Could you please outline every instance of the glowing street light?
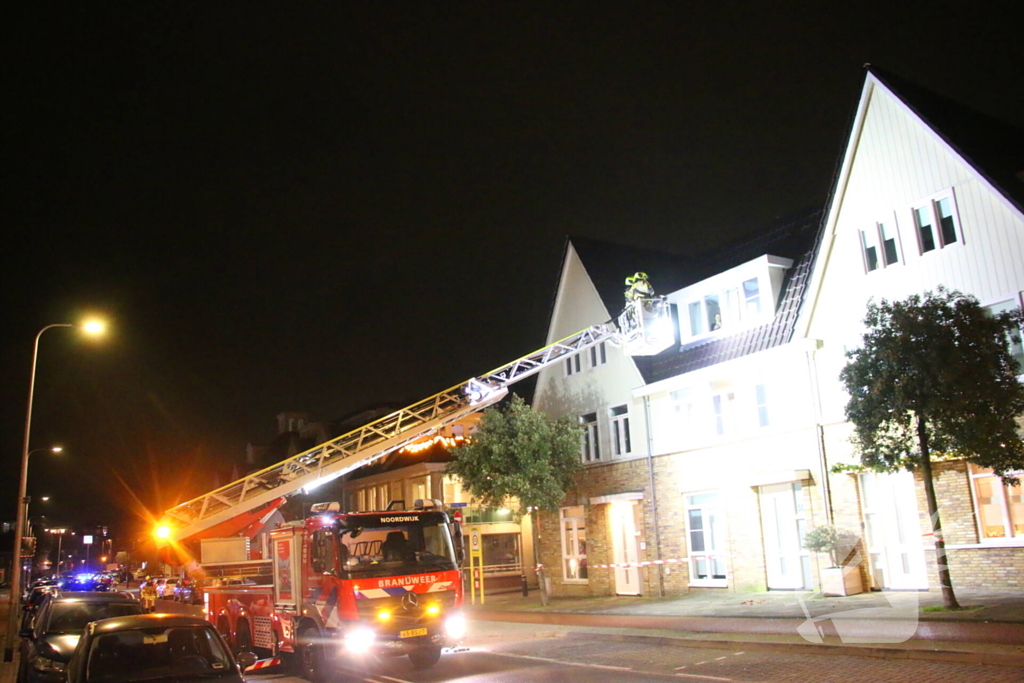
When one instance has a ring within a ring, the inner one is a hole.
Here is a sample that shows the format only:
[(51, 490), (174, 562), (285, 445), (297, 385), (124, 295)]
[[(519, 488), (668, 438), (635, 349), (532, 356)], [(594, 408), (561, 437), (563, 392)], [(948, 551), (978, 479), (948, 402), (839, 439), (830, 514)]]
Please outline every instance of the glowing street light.
[(29, 447), (30, 441), (34, 388), (40, 337), (48, 330), (54, 328), (80, 328), (88, 335), (97, 335), (105, 332), (105, 325), (97, 320), (88, 320), (80, 324), (51, 324), (44, 327), (37, 333), (34, 341), (22, 452), (13, 553), (13, 566), (8, 613), (8, 621), (3, 662), (13, 662), (14, 647), (19, 629), (20, 599), (22, 588), (22, 572), (21, 547), (24, 527), (26, 519), (27, 497), (26, 493), (29, 458), (32, 452)]

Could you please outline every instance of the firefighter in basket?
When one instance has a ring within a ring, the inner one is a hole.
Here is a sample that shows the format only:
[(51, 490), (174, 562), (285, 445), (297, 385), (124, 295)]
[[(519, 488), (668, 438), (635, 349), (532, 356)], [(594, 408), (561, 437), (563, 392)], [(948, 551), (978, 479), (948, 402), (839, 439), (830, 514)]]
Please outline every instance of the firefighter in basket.
[(627, 303), (642, 299), (649, 298), (654, 295), (654, 290), (649, 281), (646, 273), (642, 272), (638, 272), (631, 276), (626, 278), (625, 283), (626, 287), (625, 296)]
[(144, 613), (149, 613), (155, 611), (155, 605), (158, 595), (157, 587), (154, 580), (147, 576), (140, 589), (140, 597)]

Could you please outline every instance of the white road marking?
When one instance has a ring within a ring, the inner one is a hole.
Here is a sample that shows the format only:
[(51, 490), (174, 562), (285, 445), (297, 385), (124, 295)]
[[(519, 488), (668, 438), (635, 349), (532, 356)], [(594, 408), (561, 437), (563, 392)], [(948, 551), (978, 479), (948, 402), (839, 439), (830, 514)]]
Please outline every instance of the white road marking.
[(392, 677), (380, 674), (377, 675), (380, 677), (398, 683), (412, 683), (406, 680)]
[(502, 656), (527, 659), (547, 662), (580, 667), (624, 671), (632, 671), (632, 668), (616, 666), (591, 664), (573, 662), (550, 658), (529, 655), (489, 652), (492, 654)]
[(727, 658), (727, 656), (721, 656), (723, 657), (716, 658), (715, 661), (718, 661), (723, 660)]
[(713, 676), (681, 673), (674, 674), (678, 677), (701, 679), (723, 681), (731, 681), (734, 679)]

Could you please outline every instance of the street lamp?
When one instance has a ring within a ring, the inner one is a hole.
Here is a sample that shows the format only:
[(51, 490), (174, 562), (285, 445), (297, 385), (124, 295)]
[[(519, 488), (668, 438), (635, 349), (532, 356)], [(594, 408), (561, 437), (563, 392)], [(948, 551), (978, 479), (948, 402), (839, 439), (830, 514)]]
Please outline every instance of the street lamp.
[(13, 552), (13, 563), (16, 570), (12, 571), (8, 615), (8, 622), (3, 662), (13, 662), (14, 647), (18, 631), (20, 597), (22, 589), (21, 582), (21, 550), (27, 503), (26, 497), (28, 466), (31, 452), (29, 448), (35, 379), (40, 339), (44, 332), (52, 328), (81, 328), (86, 333), (92, 335), (101, 334), (105, 328), (102, 322), (91, 320), (80, 325), (72, 324), (53, 324), (43, 327), (35, 336), (32, 359), (23, 442), (22, 458), (20, 472), (17, 514)]
[(56, 572), (59, 576), (61, 572), (60, 568), (63, 563), (62, 552), (62, 545), (63, 535), (70, 532), (70, 530), (66, 528), (53, 528), (47, 530), (49, 533), (58, 535), (58, 547)]

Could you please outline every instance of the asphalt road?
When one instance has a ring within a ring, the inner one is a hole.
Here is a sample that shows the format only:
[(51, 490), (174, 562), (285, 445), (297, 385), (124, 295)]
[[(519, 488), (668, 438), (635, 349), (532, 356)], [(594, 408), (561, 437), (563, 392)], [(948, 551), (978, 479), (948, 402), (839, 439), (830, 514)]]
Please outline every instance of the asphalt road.
[[(431, 683), (443, 681), (482, 683), (526, 683), (556, 681), (662, 681), (671, 680), (755, 682), (876, 683), (882, 681), (1005, 683), (1024, 680), (1024, 670), (992, 666), (830, 655), (797, 655), (788, 653), (731, 651), (661, 646), (653, 644), (611, 641), (594, 634), (549, 633), (542, 636), (524, 631), (518, 635), (471, 647), (467, 651), (446, 653), (435, 667), (425, 671), (414, 671), (406, 657), (383, 661), (363, 669), (339, 667), (336, 683)], [(266, 675), (248, 674), (247, 680), (281, 683), (300, 683), (303, 679), (273, 673)]]

